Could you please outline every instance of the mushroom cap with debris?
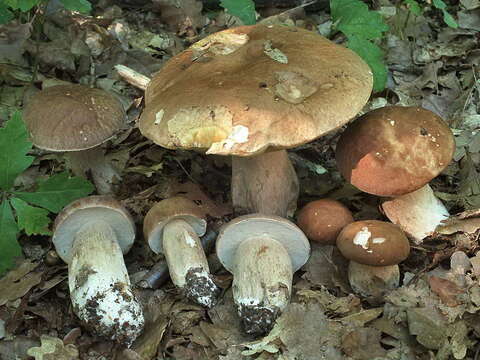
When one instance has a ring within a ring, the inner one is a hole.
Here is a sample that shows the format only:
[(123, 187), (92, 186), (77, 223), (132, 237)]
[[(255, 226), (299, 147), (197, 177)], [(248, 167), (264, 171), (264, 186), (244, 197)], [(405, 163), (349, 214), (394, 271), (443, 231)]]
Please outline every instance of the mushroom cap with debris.
[(138, 123), (142, 134), (156, 143), (167, 148), (196, 149), (211, 154), (246, 156), (258, 154), (268, 149), (275, 150), (291, 148), (315, 139), (342, 126), (357, 114), (369, 98), (373, 83), (371, 70), (365, 62), (351, 50), (336, 44), (313, 32), (294, 27), (275, 25), (254, 25), (229, 29), (208, 36), (168, 61), (154, 77), (147, 88), (145, 96), (146, 107)]
[(336, 159), (338, 168), (347, 181), (364, 192), (380, 196), (395, 196), (407, 194), (419, 189), (436, 177), (451, 162), (455, 148), (454, 137), (449, 127), (439, 116), (428, 110), (416, 107), (391, 106), (374, 110), (360, 117), (350, 124), (340, 138), (336, 148)]
[(34, 145), (39, 148), (46, 150), (58, 152), (79, 151), (96, 147), (111, 138), (120, 130), (126, 126), (126, 115), (122, 104), (114, 96), (103, 90), (91, 88), (83, 85), (76, 84), (72, 85), (60, 85), (49, 87), (37, 93), (31, 98), (23, 112), (23, 117)]

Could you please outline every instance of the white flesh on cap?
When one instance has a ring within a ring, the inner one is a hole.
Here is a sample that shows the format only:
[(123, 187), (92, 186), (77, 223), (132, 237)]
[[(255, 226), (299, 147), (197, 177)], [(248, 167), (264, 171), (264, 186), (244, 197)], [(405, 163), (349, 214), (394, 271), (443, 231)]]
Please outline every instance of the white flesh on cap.
[(281, 217), (255, 214), (238, 217), (229, 223), (221, 230), (216, 245), (217, 255), (224, 267), (234, 274), (233, 287), (234, 298), (247, 333), (259, 334), (269, 332), (276, 318), (289, 302), (293, 272), (297, 271), (308, 259), (310, 252), (310, 245), (305, 235), (296, 225)]
[(232, 157), (232, 200), (235, 210), (240, 213), (260, 213), (268, 215), (274, 215), (285, 217), (292, 215), (295, 210), (299, 192), (299, 188), (298, 179), (292, 164), (285, 149), (279, 151), (267, 152), (262, 154), (250, 157)]
[(220, 291), (213, 281), (210, 274), (209, 267), (205, 253), (197, 233), (187, 221), (178, 218), (170, 221), (163, 227), (163, 236), (162, 247), (168, 266), (171, 279), (174, 284), (183, 290), (188, 298), (203, 306), (209, 307), (213, 306)]
[(281, 243), (271, 238), (266, 236), (246, 239), (238, 248), (234, 259), (235, 265), (233, 271), (234, 278), (232, 286), (234, 299), (245, 327), (246, 333), (262, 333), (271, 328), (277, 316), (285, 309), (289, 302), (293, 277), (292, 264), (288, 253)]
[(354, 292), (364, 297), (378, 297), (387, 291), (395, 289), (399, 286), (400, 274), (398, 265), (384, 266), (373, 266), (361, 264), (353, 261), (350, 261), (348, 269), (348, 276), (349, 282)]
[(386, 215), (392, 223), (396, 224), (415, 241), (416, 244), (420, 244), (424, 238), (432, 234), (440, 223), (449, 217), (448, 211), (440, 200), (436, 198), (431, 187), (427, 184), (418, 190), (386, 201), (382, 203), (382, 208)]
[(122, 251), (119, 245), (114, 231), (108, 223), (100, 220), (94, 220), (84, 224), (76, 233), (72, 249), (72, 257), (69, 266), (69, 285), (71, 298), (74, 310), (77, 316), (98, 334), (130, 346), (143, 329), (144, 321), (142, 310), (131, 289), (127, 270), (124, 263)]
[(87, 172), (90, 171), (94, 183), (99, 194), (110, 194), (114, 193), (113, 184), (119, 182), (121, 178), (119, 173), (108, 160), (107, 161), (100, 146), (86, 150), (64, 153), (74, 174), (78, 176), (85, 177)]

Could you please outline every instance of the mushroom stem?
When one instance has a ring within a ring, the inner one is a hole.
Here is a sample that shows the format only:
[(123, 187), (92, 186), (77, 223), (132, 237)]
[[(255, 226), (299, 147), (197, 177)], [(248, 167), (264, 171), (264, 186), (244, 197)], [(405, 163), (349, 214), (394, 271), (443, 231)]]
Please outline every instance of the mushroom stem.
[(163, 250), (168, 266), (171, 279), (174, 284), (183, 290), (186, 296), (193, 301), (203, 306), (210, 307), (214, 305), (220, 292), (219, 288), (213, 281), (210, 273), (207, 259), (200, 240), (196, 232), (188, 222), (182, 219), (174, 219), (166, 224), (163, 231)]
[(234, 299), (236, 304), (246, 332), (250, 334), (263, 334), (269, 332), (273, 326), (276, 319), (289, 303), (293, 273), (291, 260), (287, 251), (280, 242), (267, 236), (246, 239), (239, 246), (234, 256), (233, 281), (232, 287)]
[(381, 266), (374, 266), (361, 264), (354, 261), (350, 261), (348, 269), (348, 276), (349, 282), (354, 292), (365, 297), (378, 297), (387, 291), (395, 289), (399, 286), (400, 276), (399, 265)]
[(142, 90), (146, 90), (147, 86), (151, 79), (143, 74), (139, 73), (132, 69), (126, 66), (122, 65), (116, 65), (115, 68), (120, 76), (127, 82), (132, 85)]
[(298, 179), (292, 164), (285, 150), (269, 152), (251, 157), (232, 157), (232, 180), (231, 184), (232, 192), (232, 200), (235, 210), (239, 213), (260, 213), (268, 215), (277, 215), (283, 217), (290, 216), (294, 213), (299, 192), (299, 188)]
[(105, 157), (101, 147), (96, 147), (90, 149), (64, 153), (74, 174), (78, 176), (85, 177), (88, 171), (90, 171), (98, 193), (103, 195), (113, 193), (113, 185), (116, 179), (118, 181), (121, 177), (119, 173)]
[(415, 191), (386, 201), (382, 203), (382, 208), (389, 220), (396, 224), (418, 244), (422, 243), (422, 240), (433, 233), (438, 225), (444, 220), (449, 217), (448, 211), (443, 204), (435, 195), (431, 188), (428, 184)]
[(122, 252), (112, 227), (107, 223), (101, 220), (89, 221), (79, 229), (75, 236), (72, 248), (72, 259), (69, 265), (69, 288), (74, 311), (79, 318), (99, 334), (130, 346), (142, 330), (144, 321), (141, 306), (137, 301), (130, 286), (130, 282), (124, 261)]

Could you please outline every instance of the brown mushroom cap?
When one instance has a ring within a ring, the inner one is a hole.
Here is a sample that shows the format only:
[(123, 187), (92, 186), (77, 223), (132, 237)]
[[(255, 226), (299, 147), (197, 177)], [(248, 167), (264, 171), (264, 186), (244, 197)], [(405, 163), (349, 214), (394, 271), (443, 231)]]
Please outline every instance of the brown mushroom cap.
[(64, 208), (58, 215), (55, 220), (54, 227), (54, 233), (52, 240), (58, 254), (66, 263), (70, 263), (72, 246), (75, 239), (75, 235), (80, 228), (89, 222), (99, 220), (107, 222), (112, 228), (116, 236), (121, 249), (124, 254), (129, 251), (134, 242), (135, 236), (135, 225), (133, 220), (128, 212), (120, 202), (109, 196), (101, 196), (95, 195), (76, 200)]
[(422, 187), (438, 175), (451, 161), (455, 148), (454, 138), (450, 129), (439, 116), (428, 110), (416, 107), (408, 107), (392, 106), (374, 110), (364, 115), (349, 125), (338, 141), (336, 152), (336, 159), (338, 167), (343, 176), (352, 184), (361, 190), (368, 193), (381, 196), (397, 196), (412, 192)]
[(341, 203), (337, 201), (329, 199), (320, 199), (306, 204), (299, 212), (297, 219), (297, 224), (310, 240), (321, 243), (322, 245), (335, 244), (338, 235), (343, 228), (354, 221), (351, 211)]
[(144, 238), (146, 239), (151, 249), (156, 253), (163, 253), (162, 249), (163, 229), (168, 222), (174, 219), (181, 219), (189, 223), (199, 236), (203, 236), (206, 231), (206, 225), (205, 214), (203, 210), (191, 200), (183, 197), (178, 196), (163, 200), (157, 203), (150, 209), (145, 217), (143, 225)]
[(168, 61), (150, 82), (145, 95), (146, 106), (139, 123), (142, 134), (162, 146), (173, 149), (177, 148), (206, 150), (210, 154), (247, 156), (262, 152), (267, 149), (286, 149), (305, 143), (340, 127), (354, 117), (367, 101), (372, 90), (372, 74), (367, 64), (351, 50), (338, 45), (315, 33), (300, 28), (277, 25), (255, 25), (237, 27), (210, 35)]
[(23, 118), (29, 131), (32, 141), (37, 148), (53, 151), (78, 151), (96, 147), (109, 139), (116, 133), (125, 126), (126, 116), (122, 104), (112, 95), (100, 89), (93, 89), (83, 85), (59, 85), (47, 88), (33, 95), (23, 113)]
[(386, 222), (374, 220), (367, 220), (354, 222), (346, 226), (340, 233), (337, 239), (337, 247), (345, 258), (365, 265), (382, 266), (396, 265), (408, 257), (410, 250), (409, 241), (401, 229), (396, 225)]

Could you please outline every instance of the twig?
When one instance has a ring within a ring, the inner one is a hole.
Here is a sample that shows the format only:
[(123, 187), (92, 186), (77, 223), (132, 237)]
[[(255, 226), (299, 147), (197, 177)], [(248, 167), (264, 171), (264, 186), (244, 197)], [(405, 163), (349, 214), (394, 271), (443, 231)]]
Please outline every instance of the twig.
[(145, 91), (151, 79), (148, 77), (126, 66), (122, 65), (115, 65), (114, 67), (117, 71), (120, 76), (127, 82), (133, 86)]

